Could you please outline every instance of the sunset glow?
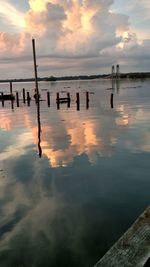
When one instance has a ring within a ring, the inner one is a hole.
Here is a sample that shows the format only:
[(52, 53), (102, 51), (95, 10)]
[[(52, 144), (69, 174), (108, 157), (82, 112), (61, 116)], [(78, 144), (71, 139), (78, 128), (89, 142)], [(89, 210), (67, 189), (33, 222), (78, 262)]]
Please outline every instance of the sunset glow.
[[(109, 72), (110, 68), (110, 62), (119, 63), (124, 62), (123, 67), (132, 68), (132, 63), (135, 68), (143, 68), (146, 70), (150, 61), (146, 61), (145, 65), (142, 65), (140, 53), (146, 54), (146, 59), (148, 58), (149, 52), (150, 37), (147, 25), (149, 20), (148, 13), (149, 5), (143, 2), (144, 9), (140, 9), (145, 11), (146, 27), (141, 28), (136, 26), (134, 19), (131, 14), (124, 14), (124, 9), (118, 3), (119, 13), (117, 7), (115, 0), (113, 5), (111, 1), (96, 1), (96, 2), (84, 0), (85, 1), (71, 0), (31, 0), (25, 1), (26, 9), (21, 9), (22, 3), (19, 4), (20, 8), (9, 0), (5, 1), (2, 0), (0, 4), (1, 25), (0, 38), (0, 51), (1, 57), (8, 57), (13, 59), (15, 56), (19, 56), (21, 65), (26, 66), (27, 62), (24, 58), (31, 58), (31, 40), (34, 36), (38, 44), (38, 50), (40, 69), (40, 76), (47, 75), (52, 67), (53, 75), (64, 75), (67, 69), (71, 75), (82, 73), (89, 74), (93, 72), (98, 73)], [(136, 47), (135, 53), (137, 53), (136, 61), (140, 60), (140, 64), (133, 64), (134, 59), (132, 47)], [(15, 66), (10, 75), (15, 78), (16, 75), (20, 75)], [(3, 76), (8, 75), (2, 67), (1, 74)], [(12, 68), (13, 62), (6, 62), (8, 67)], [(52, 65), (52, 60), (48, 60), (49, 57), (54, 60), (55, 65)], [(142, 16), (140, 16), (141, 21), (141, 25), (144, 25), (144, 21), (142, 21)], [(60, 61), (64, 60), (60, 69)], [(140, 8), (142, 4), (140, 2), (137, 6)], [(90, 60), (90, 64), (87, 64), (86, 60)], [(67, 60), (73, 67), (69, 67)], [(121, 50), (125, 54), (120, 54)], [(26, 72), (27, 77), (30, 72)], [(133, 4), (130, 8), (134, 8)]]
[(6, 18), (10, 23), (11, 24), (14, 26), (18, 27), (19, 28), (23, 28), (23, 30), (26, 26), (24, 17), (24, 13), (23, 13), (19, 11), (8, 2), (8, 3), (5, 1), (1, 0), (0, 3), (0, 14), (5, 17), (6, 17)]
[(29, 4), (31, 9), (35, 12), (40, 12), (44, 10), (45, 10), (45, 3), (49, 1), (39, 0), (29, 0)]

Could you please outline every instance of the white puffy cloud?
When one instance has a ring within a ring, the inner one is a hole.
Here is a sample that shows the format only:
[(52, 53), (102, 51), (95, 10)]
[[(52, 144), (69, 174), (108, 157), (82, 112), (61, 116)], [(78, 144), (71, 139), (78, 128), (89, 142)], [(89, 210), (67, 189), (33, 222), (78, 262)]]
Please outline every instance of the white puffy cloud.
[[(144, 49), (144, 55), (148, 53), (149, 46), (149, 42), (139, 39), (129, 23), (130, 19), (126, 14), (119, 13), (112, 9), (113, 0), (69, 0), (29, 0), (29, 9), (22, 17), (22, 25), (19, 25), (19, 20), (17, 16), (15, 21), (12, 17), (13, 24), (21, 28), (20, 32), (16, 33), (0, 32), (0, 51), (1, 59), (7, 64), (13, 65), (13, 62), (7, 59), (13, 58), (20, 62), (21, 58), (24, 66), (29, 66), (29, 57), (32, 61), (32, 53), (31, 40), (34, 36), (36, 40), (37, 52), (40, 75), (48, 74), (48, 68), (52, 68), (50, 61), (54, 63), (53, 75), (79, 74), (80, 72), (89, 74), (90, 73), (106, 71), (106, 66), (109, 72), (110, 64), (120, 63), (124, 62), (124, 65), (128, 64), (128, 58), (130, 58), (130, 64), (132, 68), (132, 56), (134, 63), (135, 61), (134, 55), (141, 53)], [(148, 2), (144, 0), (141, 2), (135, 2), (130, 5), (130, 10), (136, 8), (135, 4), (139, 6), (143, 4), (143, 9), (149, 8)], [(12, 10), (13, 7), (8, 2), (5, 6), (5, 17), (8, 10)], [(69, 67), (67, 73), (65, 72), (67, 63)], [(21, 14), (16, 11), (16, 14)], [(135, 70), (135, 63), (133, 65)]]

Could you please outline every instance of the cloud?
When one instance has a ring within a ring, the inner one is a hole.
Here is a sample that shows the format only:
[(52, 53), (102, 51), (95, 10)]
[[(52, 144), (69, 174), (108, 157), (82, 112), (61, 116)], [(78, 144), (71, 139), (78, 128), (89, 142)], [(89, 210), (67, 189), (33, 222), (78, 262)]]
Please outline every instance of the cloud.
[[(130, 65), (132, 66), (131, 62), (132, 54), (132, 48), (135, 47), (137, 54), (144, 47), (148, 53), (148, 47), (145, 48), (145, 41), (139, 40), (137, 35), (133, 31), (129, 23), (129, 16), (116, 12), (111, 8), (114, 1), (110, 0), (99, 0), (95, 1), (87, 0), (78, 1), (78, 0), (63, 1), (57, 0), (29, 0), (29, 9), (25, 14), (21, 14), (17, 10), (15, 14), (22, 17), (22, 22), (24, 26), (19, 33), (0, 32), (0, 53), (2, 60), (6, 59), (8, 65), (8, 58), (18, 58), (18, 61), (22, 60), (24, 67), (28, 66), (24, 60), (28, 61), (32, 56), (31, 38), (32, 40), (33, 36), (36, 40), (37, 54), (39, 59), (38, 64), (41, 66), (40, 75), (44, 75), (44, 70), (46, 66), (44, 68), (44, 61), (47, 67), (51, 65), (50, 61), (57, 61), (55, 63), (53, 75), (63, 74), (63, 66), (66, 70), (66, 64), (73, 61), (73, 65), (75, 65), (75, 72), (69, 74), (78, 74), (82, 71), (88, 74), (96, 70), (97, 65), (104, 71), (107, 63), (109, 68), (111, 64), (119, 63), (123, 61), (126, 64), (124, 60), (125, 55), (130, 54)], [(13, 6), (6, 2), (3, 13), (7, 14), (7, 10), (12, 10)], [(19, 18), (15, 19), (11, 18), (11, 24), (19, 25)], [(65, 63), (62, 66), (62, 70), (60, 70), (59, 65), (60, 61)], [(89, 58), (90, 66), (85, 64)], [(147, 1), (143, 1), (143, 7), (145, 7)], [(58, 66), (59, 71), (55, 70), (55, 66)], [(99, 58), (99, 64), (94, 65)], [(100, 73), (99, 68), (95, 73)]]
[(9, 23), (16, 28), (17, 28), (21, 29), (25, 27), (25, 25), (24, 14), (20, 11), (19, 11), (12, 5), (8, 2), (6, 1), (1, 0), (0, 3), (0, 14), (1, 20), (2, 20), (4, 24), (6, 20), (8, 25)]
[[(18, 44), (18, 48), (16, 52), (24, 52), (26, 45), (24, 45), (24, 49), (22, 49), (22, 38), (25, 44), (28, 40), (25, 40), (25, 36), (29, 37), (34, 36), (37, 38), (39, 44), (39, 48), (42, 53), (45, 53), (69, 56), (98, 55), (103, 48), (109, 47), (115, 45), (119, 42), (119, 37), (116, 36), (116, 32), (120, 29), (124, 31), (127, 27), (127, 22), (128, 18), (126, 16), (116, 15), (109, 12), (110, 5), (112, 4), (112, 1), (95, 1), (94, 3), (91, 1), (83, 1), (80, 3), (77, 1), (45, 1), (35, 0), (33, 1), (29, 1), (30, 6), (30, 10), (25, 14), (24, 19), (26, 27), (25, 27), (24, 31), (19, 34), (13, 36), (6, 33), (1, 33), (1, 38), (0, 43), (1, 50), (8, 50), (14, 52), (14, 47), (17, 42)], [(120, 26), (118, 23), (120, 20)]]

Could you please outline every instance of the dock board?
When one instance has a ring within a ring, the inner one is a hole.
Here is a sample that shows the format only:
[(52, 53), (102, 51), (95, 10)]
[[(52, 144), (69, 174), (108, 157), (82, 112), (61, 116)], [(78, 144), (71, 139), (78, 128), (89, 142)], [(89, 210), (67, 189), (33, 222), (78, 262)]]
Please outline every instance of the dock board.
[(150, 267), (150, 205), (145, 211), (135, 222), (129, 229), (113, 246), (102, 258), (94, 267)]

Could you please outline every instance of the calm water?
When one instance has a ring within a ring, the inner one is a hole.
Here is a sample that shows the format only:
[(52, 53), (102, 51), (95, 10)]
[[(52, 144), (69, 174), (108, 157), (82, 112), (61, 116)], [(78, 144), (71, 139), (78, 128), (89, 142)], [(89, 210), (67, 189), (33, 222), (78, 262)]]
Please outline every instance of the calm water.
[[(49, 108), (46, 101), (40, 101), (40, 117), (37, 117), (37, 108), (35, 102), (31, 100), (30, 107), (20, 101), (20, 107), (16, 107), (16, 102), (13, 109), (10, 102), (5, 103), (4, 108), (0, 102), (0, 267), (92, 267), (110, 247), (124, 232), (136, 218), (150, 203), (150, 119), (150, 80), (145, 81), (122, 82), (114, 88), (114, 108), (110, 106), (111, 86), (110, 81), (91, 81), (48, 83), (39, 83), (42, 99), (46, 100), (47, 91), (51, 92), (51, 104)], [(61, 105), (58, 111), (56, 104), (56, 94), (58, 90), (61, 96), (66, 96), (66, 91), (71, 93), (71, 104), (70, 108), (65, 104)], [(34, 84), (29, 83), (25, 84), (13, 84), (14, 93), (17, 89), (21, 99), (23, 87), (33, 95)], [(9, 92), (9, 84), (0, 84), (0, 91)], [(77, 110), (76, 99), (76, 92), (80, 92), (80, 110)], [(86, 102), (85, 91), (89, 91), (89, 108)]]

